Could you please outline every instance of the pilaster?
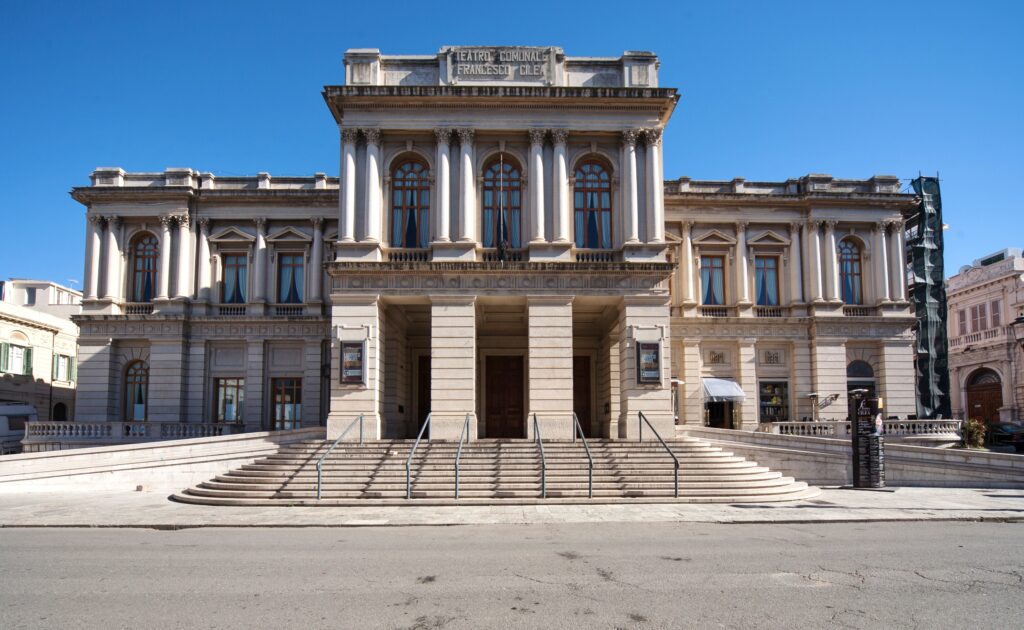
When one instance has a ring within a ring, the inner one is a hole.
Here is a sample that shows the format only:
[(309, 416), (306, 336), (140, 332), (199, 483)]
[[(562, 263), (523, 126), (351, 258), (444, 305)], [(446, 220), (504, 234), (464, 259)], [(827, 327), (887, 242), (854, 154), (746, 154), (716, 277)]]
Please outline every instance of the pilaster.
[[(476, 316), (475, 297), (455, 296), (431, 296), (431, 435), (432, 439), (458, 440), (467, 414), (475, 419), (477, 406), (476, 377)], [(474, 420), (470, 420), (472, 439), (477, 435), (478, 423)]]
[(185, 395), (186, 342), (183, 337), (168, 340), (150, 339), (149, 379), (147, 407), (147, 420), (155, 422), (184, 422), (183, 401)]
[[(620, 339), (620, 397), (619, 438), (637, 439), (639, 430), (639, 411), (643, 414), (663, 438), (674, 435), (674, 420), (671, 402), (670, 309), (667, 297), (630, 297), (623, 300), (619, 313)], [(661, 356), (661, 379), (659, 383), (639, 383), (637, 368), (637, 342), (660, 343)], [(647, 439), (655, 439), (646, 428)]]
[[(361, 414), (364, 418), (364, 438), (373, 440), (381, 437), (381, 408), (383, 383), (384, 307), (378, 294), (335, 294), (332, 297), (331, 382), (331, 399), (330, 412), (327, 419), (327, 439), (335, 439)], [(341, 383), (341, 342), (363, 343), (364, 383)], [(346, 440), (358, 440), (358, 432), (354, 430), (346, 436)]]
[(541, 435), (546, 439), (565, 439), (571, 437), (573, 429), (573, 353), (572, 296), (529, 296), (527, 300), (528, 324), (528, 393), (527, 436), (533, 438), (532, 420), (535, 413), (540, 425)]

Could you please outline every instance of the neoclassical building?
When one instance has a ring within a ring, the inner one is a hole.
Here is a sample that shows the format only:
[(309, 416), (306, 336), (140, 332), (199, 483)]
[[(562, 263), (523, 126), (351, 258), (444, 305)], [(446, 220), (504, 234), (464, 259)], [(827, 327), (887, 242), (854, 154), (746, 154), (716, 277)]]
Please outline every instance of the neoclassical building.
[(371, 437), (412, 437), (430, 414), (433, 437), (457, 438), (467, 420), (476, 438), (533, 438), (535, 419), (543, 438), (570, 438), (575, 412), (588, 436), (634, 437), (640, 412), (665, 436), (678, 422), (755, 429), (759, 422), (846, 416), (848, 389), (868, 388), (885, 398), (888, 415), (914, 414), (911, 314), (907, 306), (902, 221), (916, 206), (893, 176), (848, 181), (815, 174), (781, 182), (665, 180), (662, 133), (678, 102), (677, 90), (658, 86), (658, 57), (643, 51), (612, 58), (567, 57), (560, 48), (447, 47), (432, 55), (393, 56), (362, 48), (345, 53), (345, 85), (325, 87), (323, 96), (339, 130), (340, 177), (221, 177), (184, 168), (143, 174), (103, 167), (71, 195), (87, 207), (86, 277), (81, 325), (77, 419), (124, 422), (231, 426), (233, 430), (269, 430), (325, 424), (333, 437), (362, 414)]
[(1024, 416), (1024, 360), (1012, 329), (1015, 318), (1024, 316), (1024, 256), (1019, 248), (1010, 248), (982, 257), (965, 266), (947, 281), (949, 354), (951, 393), (954, 416), (993, 422), (1020, 420)]

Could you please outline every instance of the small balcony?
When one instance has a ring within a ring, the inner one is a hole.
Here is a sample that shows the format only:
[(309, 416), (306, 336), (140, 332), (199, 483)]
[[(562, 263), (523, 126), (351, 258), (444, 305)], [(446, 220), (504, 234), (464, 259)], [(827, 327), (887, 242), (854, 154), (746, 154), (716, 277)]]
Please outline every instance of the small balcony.
[(859, 306), (843, 306), (843, 315), (847, 317), (871, 317), (876, 315), (876, 309), (871, 307)]
[(608, 263), (617, 262), (618, 254), (617, 250), (603, 249), (579, 249), (575, 251), (576, 262), (581, 263)]
[(247, 310), (245, 304), (231, 304), (229, 305), (218, 305), (217, 310), (217, 315), (224, 317), (245, 317)]
[(724, 306), (701, 306), (699, 310), (701, 317), (720, 318), (731, 317), (731, 308)]
[(525, 249), (506, 249), (502, 252), (495, 248), (487, 248), (480, 251), (480, 260), (483, 262), (522, 262), (528, 258), (527, 253)]
[(306, 315), (304, 304), (273, 304), (271, 307), (271, 312), (274, 316), (281, 317), (288, 317), (292, 318), (297, 317), (301, 317)]
[(150, 302), (131, 302), (124, 305), (124, 313), (127, 315), (151, 315), (154, 311), (154, 305)]
[(756, 306), (753, 308), (755, 317), (760, 318), (784, 318), (787, 314), (785, 308), (780, 306)]
[(428, 248), (390, 248), (385, 250), (385, 258), (387, 262), (415, 263), (422, 262), (427, 262), (431, 260), (431, 250)]

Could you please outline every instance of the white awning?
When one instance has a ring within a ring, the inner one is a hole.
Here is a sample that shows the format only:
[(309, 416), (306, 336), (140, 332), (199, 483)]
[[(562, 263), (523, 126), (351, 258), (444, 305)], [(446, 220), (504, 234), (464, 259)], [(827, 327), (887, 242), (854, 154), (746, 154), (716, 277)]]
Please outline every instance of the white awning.
[(742, 389), (734, 380), (717, 378), (702, 378), (705, 402), (741, 402), (745, 400), (745, 395)]

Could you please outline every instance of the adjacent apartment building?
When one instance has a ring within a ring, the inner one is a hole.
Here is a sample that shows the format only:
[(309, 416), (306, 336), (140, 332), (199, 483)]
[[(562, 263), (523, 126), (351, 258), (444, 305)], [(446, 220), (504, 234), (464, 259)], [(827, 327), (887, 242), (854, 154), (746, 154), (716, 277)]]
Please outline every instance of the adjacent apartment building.
[(994, 422), (1024, 419), (1024, 357), (1012, 329), (1014, 319), (1024, 315), (1024, 257), (1020, 248), (1010, 248), (985, 256), (964, 267), (947, 281), (948, 308), (949, 364), (954, 416)]
[(87, 210), (86, 267), (80, 345), (78, 421), (231, 427), (249, 431), (324, 425), (333, 437), (361, 415), (372, 438), (413, 437), (429, 416), (434, 438), (457, 438), (466, 421), (479, 438), (571, 437), (574, 412), (588, 436), (634, 437), (641, 414), (665, 436), (679, 423), (755, 429), (759, 422), (847, 416), (847, 390), (864, 387), (884, 398), (888, 415), (913, 415), (912, 315), (907, 305), (902, 222), (916, 205), (892, 175), (855, 180), (814, 174), (780, 181), (664, 179), (663, 132), (678, 104), (677, 90), (659, 85), (659, 60), (653, 53), (630, 51), (616, 57), (570, 57), (557, 47), (447, 47), (429, 55), (386, 55), (373, 48), (347, 51), (344, 83), (323, 88), (339, 143), (340, 175), (224, 177), (183, 167), (149, 174), (102, 167), (71, 193)]
[(82, 293), (51, 282), (21, 279), (12, 279), (0, 282), (0, 403), (28, 404), (35, 408), (39, 420), (67, 421), (74, 418), (78, 327), (70, 318), (80, 312)]

